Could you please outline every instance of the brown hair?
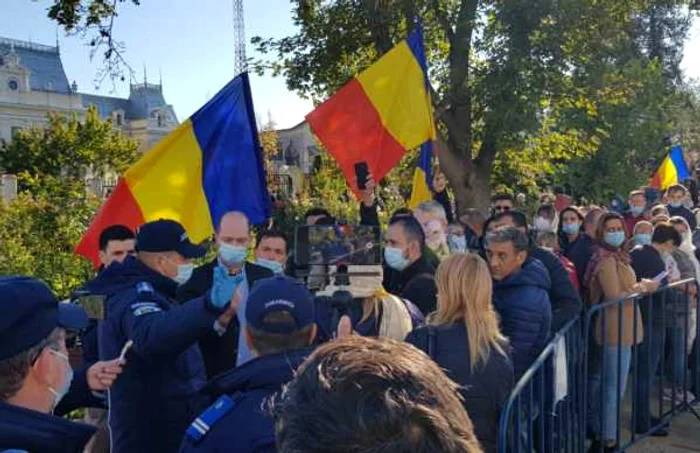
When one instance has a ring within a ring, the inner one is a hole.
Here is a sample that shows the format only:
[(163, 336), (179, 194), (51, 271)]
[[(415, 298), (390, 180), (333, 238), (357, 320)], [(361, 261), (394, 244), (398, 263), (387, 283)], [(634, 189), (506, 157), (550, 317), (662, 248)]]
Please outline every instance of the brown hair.
[[(260, 355), (267, 355), (278, 354), (285, 351), (301, 349), (310, 345), (313, 340), (311, 336), (314, 324), (312, 323), (299, 330), (297, 330), (289, 334), (269, 333), (253, 328), (249, 324), (245, 327), (249, 333), (253, 349)], [(267, 314), (263, 319), (263, 324), (280, 324), (293, 323), (294, 319), (289, 312), (282, 311)]]
[(276, 433), (278, 452), (284, 453), (323, 452), (328, 453), (353, 452), (374, 453), (394, 451), (420, 453), (436, 452), (457, 453), (469, 453), (482, 451), (473, 431), (472, 423), (459, 397), (458, 388), (426, 354), (411, 345), (386, 338), (373, 339), (353, 336), (328, 343), (318, 348), (299, 369), (295, 378), (271, 407), (276, 419)]
[(625, 234), (625, 238), (629, 237), (624, 219), (619, 213), (613, 212), (606, 212), (599, 219), (596, 231), (596, 240), (601, 243), (604, 242), (605, 232), (605, 225), (611, 220), (619, 220), (622, 224), (622, 228)]
[(475, 254), (459, 253), (450, 256), (439, 265), (435, 277), (438, 296), (437, 310), (430, 320), (430, 324), (441, 325), (463, 322), (466, 327), (472, 371), (481, 365), (486, 363), (492, 350), (505, 356), (505, 347), (509, 343), (499, 330), (499, 319), (492, 304), (493, 284), (488, 266), (484, 260)]

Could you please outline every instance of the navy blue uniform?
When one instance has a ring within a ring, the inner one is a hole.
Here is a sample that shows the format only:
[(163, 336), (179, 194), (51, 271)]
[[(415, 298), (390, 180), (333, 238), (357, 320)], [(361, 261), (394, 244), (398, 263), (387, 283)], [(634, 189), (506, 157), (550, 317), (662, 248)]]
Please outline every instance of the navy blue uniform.
[(109, 392), (110, 415), (109, 422), (112, 438), (112, 453), (167, 452), (177, 451), (183, 432), (198, 413), (210, 403), (210, 399), (199, 393), (206, 381), (204, 365), (197, 341), (212, 329), (221, 311), (212, 306), (208, 296), (192, 300), (178, 307), (173, 304), (178, 285), (170, 279), (159, 274), (132, 257), (121, 264), (115, 263), (101, 274), (102, 282), (112, 282), (113, 294), (107, 298), (105, 318), (100, 328), (100, 358), (104, 360), (118, 357), (127, 340), (133, 340), (133, 347), (126, 356), (127, 364), (122, 374)]
[(11, 449), (30, 452), (53, 453), (82, 453), (86, 444), (96, 431), (95, 427), (69, 421), (59, 417), (15, 406), (0, 402), (0, 451)]
[(274, 420), (265, 411), (264, 401), (282, 389), (284, 384), (291, 380), (296, 369), (310, 353), (310, 348), (286, 353), (259, 357), (218, 377), (207, 386), (207, 391), (220, 396), (214, 404), (195, 419), (188, 429), (180, 449), (180, 453), (195, 452), (221, 452), (254, 453), (275, 452)]

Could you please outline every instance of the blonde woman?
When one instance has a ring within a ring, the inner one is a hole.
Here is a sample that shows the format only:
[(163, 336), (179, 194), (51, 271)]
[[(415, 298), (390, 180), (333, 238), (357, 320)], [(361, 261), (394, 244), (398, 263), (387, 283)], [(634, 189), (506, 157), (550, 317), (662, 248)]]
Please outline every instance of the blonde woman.
[(409, 334), (406, 341), (425, 351), (447, 372), (448, 376), (460, 385), (464, 403), (474, 424), (475, 432), (486, 452), (495, 452), (497, 448), (498, 425), (503, 405), (512, 390), (514, 373), (507, 340), (499, 330), (499, 320), (492, 303), (493, 286), (488, 264), (476, 254), (457, 253), (445, 259), (439, 266), (435, 277), (438, 294), (437, 311), (431, 315), (428, 326), (418, 328)]

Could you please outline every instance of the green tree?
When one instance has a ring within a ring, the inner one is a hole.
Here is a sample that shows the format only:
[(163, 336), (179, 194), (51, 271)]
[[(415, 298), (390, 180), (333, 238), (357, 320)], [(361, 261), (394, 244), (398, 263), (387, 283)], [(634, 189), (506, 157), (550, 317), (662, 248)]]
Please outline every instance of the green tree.
[[(440, 134), (439, 156), (441, 168), (447, 176), (455, 193), (459, 210), (470, 206), (485, 207), (491, 187), (493, 169), (501, 164), (516, 166), (523, 162), (539, 171), (543, 156), (565, 160), (590, 151), (602, 137), (595, 127), (580, 130), (576, 127), (596, 116), (597, 95), (608, 95), (607, 102), (618, 102), (616, 98), (628, 94), (638, 81), (616, 78), (618, 86), (609, 94), (601, 84), (608, 74), (616, 75), (616, 66), (627, 62), (636, 43), (634, 32), (638, 18), (651, 6), (662, 1), (636, 0), (625, 2), (614, 0), (489, 0), (387, 0), (383, 1), (349, 0), (297, 0), (292, 2), (295, 23), (300, 31), (295, 35), (279, 39), (252, 39), (260, 52), (273, 55), (270, 59), (256, 62), (257, 69), (284, 76), (289, 88), (318, 102), (327, 97), (407, 35), (416, 17), (422, 17), (434, 91), (433, 97)], [(537, 149), (537, 137), (545, 132), (552, 156)], [(583, 119), (561, 126), (550, 121), (557, 117), (576, 116)], [(687, 3), (664, 1), (663, 5), (675, 8)]]
[(0, 150), (0, 164), (6, 172), (19, 174), (20, 192), (18, 199), (8, 203), (0, 202), (0, 273), (29, 275), (46, 281), (59, 296), (66, 297), (92, 275), (92, 264), (74, 254), (74, 248), (91, 221), (101, 201), (87, 190), (84, 179), (85, 169), (89, 167), (98, 175), (110, 170), (120, 173), (137, 159), (137, 143), (126, 138), (112, 129), (111, 121), (101, 121), (92, 108), (82, 123), (76, 116), (69, 118), (51, 114), (46, 129), (36, 127), (22, 131)]
[(120, 174), (138, 159), (138, 143), (127, 138), (119, 132), (113, 129), (111, 120), (102, 121), (95, 108), (91, 106), (82, 122), (75, 113), (70, 118), (56, 113), (48, 115), (48, 125), (44, 127), (35, 126), (21, 131), (11, 141), (0, 148), (0, 168), (9, 173), (19, 175), (20, 190), (27, 190), (35, 193), (40, 190), (59, 190), (58, 187), (73, 183), (84, 186), (83, 179), (88, 171), (99, 177), (103, 177), (109, 172)]

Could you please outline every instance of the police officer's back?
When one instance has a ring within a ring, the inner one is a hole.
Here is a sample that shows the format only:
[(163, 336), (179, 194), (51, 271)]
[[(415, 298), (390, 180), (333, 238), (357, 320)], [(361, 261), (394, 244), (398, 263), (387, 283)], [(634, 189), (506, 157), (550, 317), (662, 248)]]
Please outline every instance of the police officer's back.
[(309, 346), (313, 341), (316, 333), (313, 296), (303, 285), (288, 277), (277, 276), (259, 281), (254, 287), (248, 299), (244, 337), (256, 357), (247, 363), (216, 378), (208, 386), (206, 390), (220, 397), (215, 403), (196, 418), (188, 428), (180, 452), (203, 452), (234, 451), (239, 453), (254, 452), (275, 452), (274, 420), (265, 412), (265, 400), (280, 390), (285, 383), (291, 380), (296, 369), (310, 352)]
[(110, 411), (109, 418), (113, 453), (159, 452), (165, 453), (177, 450), (182, 434), (191, 421), (210, 401), (199, 392), (205, 383), (204, 365), (197, 344), (198, 339), (217, 326), (217, 321), (231, 301), (237, 282), (226, 275), (217, 274), (211, 293), (176, 307), (173, 302), (178, 286), (190, 278), (193, 268), (193, 259), (204, 255), (205, 251), (190, 242), (182, 226), (174, 221), (160, 220), (143, 225), (137, 234), (137, 258), (128, 258), (123, 264), (115, 263), (103, 272), (102, 279), (113, 284), (112, 294), (107, 297), (105, 318), (100, 330), (100, 357), (116, 357), (130, 339), (134, 345), (127, 355), (128, 366), (109, 394)]
[(65, 341), (66, 329), (81, 329), (87, 326), (88, 318), (86, 313), (77, 305), (59, 304), (46, 285), (27, 277), (0, 277), (0, 386), (0, 451), (11, 449), (23, 451), (49, 453), (80, 453), (95, 431), (93, 427), (68, 421), (50, 414), (70, 388), (73, 372), (69, 363)]

